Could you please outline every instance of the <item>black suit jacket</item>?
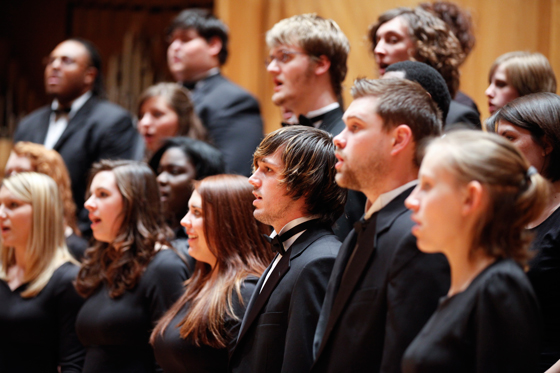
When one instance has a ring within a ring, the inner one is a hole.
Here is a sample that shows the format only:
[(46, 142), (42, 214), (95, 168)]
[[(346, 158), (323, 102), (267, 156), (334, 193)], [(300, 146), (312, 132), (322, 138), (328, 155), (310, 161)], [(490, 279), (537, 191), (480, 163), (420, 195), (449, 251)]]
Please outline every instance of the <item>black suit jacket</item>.
[(404, 202), (412, 188), (397, 197), (377, 213), (377, 222), (371, 246), (356, 248), (363, 260), (356, 260), (360, 267), (355, 269), (354, 276), (346, 276), (344, 282), (339, 282), (346, 267), (351, 251), (356, 246), (356, 231), (352, 231), (343, 244), (333, 270), (327, 291), (326, 306), (328, 297), (334, 296), (334, 301), (327, 318), (325, 309), (322, 310), (315, 338), (313, 372), (400, 372), (401, 360), (405, 350), (435, 310), (440, 297), (446, 294), (450, 284), (448, 262), (442, 254), (424, 254), (417, 249), (415, 237), (410, 233), (413, 223), (410, 218), (411, 212), (405, 208)]
[(213, 143), (223, 153), (227, 172), (250, 176), (252, 169), (252, 156), (263, 137), (263, 128), (259, 105), (256, 99), (243, 89), (225, 78), (220, 73), (209, 77), (198, 83), (192, 93), (192, 98), (196, 113), (209, 131), (209, 135)]
[(315, 328), (332, 268), (341, 243), (328, 227), (307, 229), (294, 243), (286, 253), (287, 260), (281, 260), (271, 274), (261, 295), (265, 300), (260, 309), (255, 306), (259, 296), (259, 292), (270, 268), (264, 272), (248, 305), (241, 327), (237, 343), (230, 361), (230, 370), (234, 372), (268, 373), (279, 372), (308, 372), (312, 363), (312, 345)]
[[(89, 222), (87, 210), (83, 207), (87, 185), (88, 174), (92, 164), (102, 159), (132, 159), (137, 136), (137, 132), (132, 123), (132, 119), (129, 113), (119, 106), (93, 96), (86, 101), (70, 120), (67, 127), (53, 148), (61, 155), (68, 169), (71, 180), (73, 197), (77, 207), (78, 223), (83, 232), (89, 231)], [(29, 141), (35, 143), (43, 144), (48, 130), (51, 111), (50, 106), (45, 106), (35, 111), (21, 120), (14, 135), (14, 142), (21, 141)]]
[(449, 111), (445, 122), (446, 124), (445, 128), (446, 130), (453, 127), (456, 124), (466, 124), (474, 128), (481, 129), (480, 115), (473, 109), (454, 100), (453, 99), (450, 103)]
[[(364, 194), (358, 191), (348, 190), (348, 196), (343, 215), (337, 220), (333, 228), (335, 233), (342, 242), (352, 229), (354, 223), (358, 221), (364, 213), (366, 198)], [(319, 128), (330, 133), (334, 136), (336, 136), (344, 130), (345, 124), (342, 119), (344, 111), (339, 107), (325, 114), (325, 116)]]

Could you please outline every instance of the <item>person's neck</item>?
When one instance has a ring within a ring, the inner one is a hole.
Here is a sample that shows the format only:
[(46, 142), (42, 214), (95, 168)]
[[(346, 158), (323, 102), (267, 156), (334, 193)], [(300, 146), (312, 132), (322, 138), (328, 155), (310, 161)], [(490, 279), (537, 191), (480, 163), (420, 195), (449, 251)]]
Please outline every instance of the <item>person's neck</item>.
[[(486, 268), (494, 262), (496, 258), (490, 256), (481, 248), (471, 251), (469, 247), (462, 241), (462, 248), (456, 246), (452, 248), (447, 252), (445, 254), (449, 262), (451, 274), (451, 285), (447, 296), (452, 296), (466, 290), (475, 278)], [(461, 243), (456, 242), (459, 246)]]
[(560, 207), (560, 180), (551, 183), (551, 190), (549, 198), (547, 204), (538, 218), (533, 221), (529, 224), (528, 228), (535, 228), (547, 219), (554, 211)]
[(368, 206), (369, 206), (376, 201), (378, 197), (385, 193), (387, 193), (400, 187), (412, 181), (417, 179), (418, 169), (407, 171), (403, 169), (394, 168), (393, 170), (398, 171), (393, 173), (393, 175), (389, 174), (382, 180), (377, 180), (379, 182), (371, 183), (369, 188), (362, 191), (366, 196), (368, 201)]
[(220, 67), (219, 66), (218, 64), (217, 66), (213, 66), (203, 71), (195, 73), (181, 79), (181, 82), (188, 83), (194, 83), (204, 79), (209, 76), (212, 70)]

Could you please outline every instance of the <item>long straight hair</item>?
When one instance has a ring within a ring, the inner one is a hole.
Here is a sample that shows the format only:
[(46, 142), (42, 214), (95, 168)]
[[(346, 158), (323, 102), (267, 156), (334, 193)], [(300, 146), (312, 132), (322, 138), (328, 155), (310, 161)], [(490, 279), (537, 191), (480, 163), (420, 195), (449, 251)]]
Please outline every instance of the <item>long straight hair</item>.
[[(63, 211), (63, 205), (56, 183), (48, 176), (33, 172), (18, 173), (5, 179), (2, 185), (18, 198), (32, 206), (32, 225), (31, 232), (28, 238), (26, 252), (26, 271), (22, 282), (30, 284), (21, 294), (22, 298), (29, 298), (38, 295), (50, 280), (56, 269), (66, 262), (78, 263), (70, 254), (65, 243)], [(7, 247), (2, 244), (0, 248), (0, 278), (7, 281), (7, 273), (10, 267), (15, 265), (15, 248)]]
[(195, 184), (195, 189), (201, 196), (202, 204), (204, 236), (210, 250), (217, 260), (213, 269), (207, 263), (197, 262), (193, 276), (185, 282), (186, 292), (162, 318), (154, 330), (150, 340), (152, 344), (158, 333), (162, 334), (179, 311), (189, 302), (189, 307), (185, 316), (177, 325), (171, 325), (180, 329), (180, 334), (183, 339), (189, 337), (197, 346), (206, 345), (216, 348), (224, 348), (234, 336), (228, 335), (224, 325), (227, 318), (239, 320), (239, 315), (234, 314), (233, 303), (233, 291), (242, 302), (240, 287), (243, 281), (249, 275), (260, 277), (272, 259), (272, 253), (262, 234), (270, 234), (270, 228), (254, 219), (252, 201), (253, 201), (252, 188), (246, 177), (235, 175), (218, 175), (208, 177)]

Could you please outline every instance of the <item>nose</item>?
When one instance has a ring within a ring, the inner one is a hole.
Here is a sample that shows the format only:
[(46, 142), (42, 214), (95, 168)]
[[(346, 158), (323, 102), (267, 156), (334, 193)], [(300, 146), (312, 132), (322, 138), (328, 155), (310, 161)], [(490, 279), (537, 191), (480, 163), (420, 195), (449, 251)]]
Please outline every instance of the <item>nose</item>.
[(168, 178), (167, 172), (166, 171), (162, 171), (157, 177), (158, 184), (163, 185), (167, 185), (169, 181)]
[(492, 83), (488, 86), (488, 87), (485, 92), (485, 95), (489, 98), (493, 98), (495, 96), (494, 87)]
[(337, 149), (341, 149), (345, 148), (346, 144), (346, 141), (343, 135), (346, 131), (346, 127), (341, 133), (334, 137), (333, 142), (335, 146)]
[(184, 227), (188, 229), (192, 227), (192, 224), (189, 215), (189, 213), (187, 213), (181, 220), (180, 224)]
[(384, 43), (383, 39), (380, 39), (377, 43), (373, 51), (375, 56), (380, 55), (385, 55), (386, 53), (385, 43)]
[(280, 71), (280, 67), (277, 60), (275, 59), (273, 59), (267, 66), (267, 71), (272, 74), (279, 73)]
[(255, 188), (256, 188), (260, 187), (261, 183), (260, 178), (259, 180), (257, 176), (256, 178), (256, 172), (254, 172), (248, 180), (251, 185)]
[(174, 39), (169, 46), (169, 50), (174, 51), (178, 50), (180, 48), (181, 44), (181, 43), (180, 39)]
[(92, 195), (85, 201), (84, 206), (87, 210), (91, 212), (95, 210), (95, 205), (93, 199), (94, 201), (94, 195)]
[(142, 115), (138, 122), (138, 129), (142, 128), (146, 128), (150, 126), (152, 123), (152, 118), (150, 114), (148, 113), (146, 113)]
[(1, 206), (0, 204), (0, 219), (2, 220), (6, 218), (7, 216), (5, 209), (5, 207), (3, 203)]
[(419, 199), (417, 193), (418, 195), (418, 185), (407, 198), (405, 201), (405, 206), (409, 209), (414, 212), (417, 212), (419, 208)]

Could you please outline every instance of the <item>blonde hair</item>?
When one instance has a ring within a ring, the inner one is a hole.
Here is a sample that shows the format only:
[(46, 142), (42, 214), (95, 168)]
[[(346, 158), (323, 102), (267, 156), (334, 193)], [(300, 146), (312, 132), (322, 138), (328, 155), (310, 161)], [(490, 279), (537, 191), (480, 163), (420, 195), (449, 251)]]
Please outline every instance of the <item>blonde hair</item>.
[[(28, 298), (36, 296), (48, 283), (56, 269), (66, 262), (79, 263), (70, 255), (65, 242), (63, 212), (63, 206), (57, 186), (53, 179), (43, 174), (32, 172), (26, 172), (13, 175), (3, 180), (3, 187), (5, 187), (18, 198), (32, 206), (32, 227), (27, 243), (26, 254), (27, 262), (23, 282), (29, 284), (26, 290), (22, 292), (21, 297)], [(15, 264), (15, 251), (13, 247), (5, 247), (2, 243), (0, 257), (0, 279), (7, 280), (8, 269)]]
[(501, 65), (505, 71), (507, 83), (514, 87), (520, 96), (524, 96), (532, 93), (545, 92), (556, 93), (557, 84), (554, 72), (547, 58), (543, 55), (539, 53), (532, 53), (524, 51), (514, 51), (502, 55), (497, 58), (491, 67), (489, 74), (489, 81), (491, 81), (496, 69)]

